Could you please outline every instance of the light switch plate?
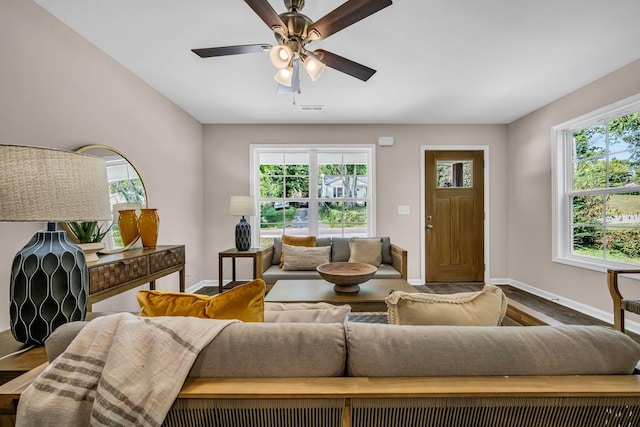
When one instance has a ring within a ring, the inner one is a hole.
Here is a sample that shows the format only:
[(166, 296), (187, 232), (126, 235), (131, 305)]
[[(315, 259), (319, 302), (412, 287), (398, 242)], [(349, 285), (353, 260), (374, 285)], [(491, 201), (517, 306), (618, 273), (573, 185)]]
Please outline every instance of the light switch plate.
[(398, 215), (409, 215), (410, 213), (410, 206), (405, 205), (401, 205), (399, 206), (398, 207)]

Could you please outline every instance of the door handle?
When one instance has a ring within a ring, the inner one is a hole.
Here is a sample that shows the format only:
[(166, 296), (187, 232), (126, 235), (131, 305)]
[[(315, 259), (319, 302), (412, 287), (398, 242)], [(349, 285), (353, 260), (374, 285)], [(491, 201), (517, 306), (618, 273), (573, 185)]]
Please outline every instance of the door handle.
[(433, 225), (430, 224), (426, 226), (426, 228), (431, 229), (433, 228)]

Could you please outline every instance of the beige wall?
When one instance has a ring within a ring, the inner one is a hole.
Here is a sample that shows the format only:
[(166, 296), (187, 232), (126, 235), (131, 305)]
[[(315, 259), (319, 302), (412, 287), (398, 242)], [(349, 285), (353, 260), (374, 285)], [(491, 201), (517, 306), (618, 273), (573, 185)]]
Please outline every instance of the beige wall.
[[(158, 208), (161, 219), (159, 244), (187, 244), (187, 285), (203, 279), (202, 272), (202, 126), (179, 108), (31, 1), (21, 0), (1, 0), (0, 5), (0, 143), (45, 146), (71, 150), (86, 144), (107, 144), (125, 153), (140, 171), (148, 190), (150, 205)], [(8, 308), (10, 265), (15, 254), (44, 224), (0, 223), (0, 302), (0, 331), (9, 328)], [(137, 310), (134, 290), (124, 295), (96, 304), (97, 310)], [(160, 282), (159, 287), (177, 290), (177, 276)]]
[[(206, 274), (217, 280), (217, 252), (234, 246), (234, 228), (239, 219), (228, 215), (229, 195), (249, 194), (250, 184), (249, 168), (250, 144), (377, 144), (378, 136), (392, 136), (396, 139), (394, 147), (376, 147), (376, 201), (377, 210), (376, 234), (391, 236), (391, 241), (408, 250), (409, 279), (420, 279), (421, 252), (420, 239), (420, 200), (421, 195), (420, 168), (421, 146), (489, 146), (490, 166), (490, 277), (505, 278), (507, 273), (506, 196), (506, 126), (501, 125), (236, 125), (204, 125), (205, 195), (205, 240)], [(398, 205), (410, 205), (410, 215), (397, 215)], [(229, 278), (231, 269), (225, 263), (225, 277)], [(250, 271), (243, 266), (243, 278), (249, 277)]]
[(612, 313), (611, 301), (606, 286), (606, 274), (552, 262), (551, 175), (551, 127), (640, 92), (640, 61), (637, 61), (580, 89), (509, 125), (508, 162), (509, 262), (509, 277), (525, 284), (605, 311)]

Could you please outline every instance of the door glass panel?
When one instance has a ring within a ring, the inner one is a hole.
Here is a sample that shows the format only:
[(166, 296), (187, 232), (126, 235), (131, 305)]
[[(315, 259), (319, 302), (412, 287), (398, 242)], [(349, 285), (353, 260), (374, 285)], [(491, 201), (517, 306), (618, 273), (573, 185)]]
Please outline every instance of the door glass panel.
[(471, 160), (438, 160), (437, 163), (436, 184), (436, 188), (472, 188), (473, 184), (472, 181), (473, 169)]

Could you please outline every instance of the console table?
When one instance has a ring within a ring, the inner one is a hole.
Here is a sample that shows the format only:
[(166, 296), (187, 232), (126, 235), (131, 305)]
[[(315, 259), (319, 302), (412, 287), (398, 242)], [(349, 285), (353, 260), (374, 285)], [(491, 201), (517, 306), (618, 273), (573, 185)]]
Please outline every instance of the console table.
[(89, 274), (89, 284), (87, 304), (87, 312), (92, 311), (92, 304), (147, 283), (151, 284), (150, 289), (155, 289), (155, 281), (160, 278), (179, 271), (179, 287), (181, 293), (185, 291), (185, 245), (176, 245), (174, 246), (158, 246), (154, 248), (146, 248), (132, 249), (114, 254), (104, 255), (97, 261), (87, 263)]

